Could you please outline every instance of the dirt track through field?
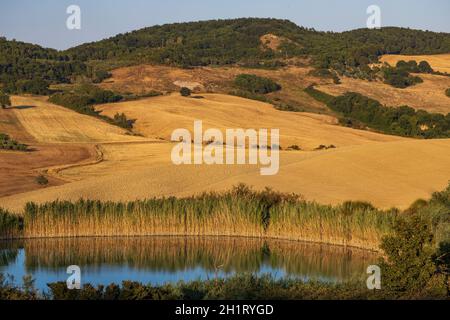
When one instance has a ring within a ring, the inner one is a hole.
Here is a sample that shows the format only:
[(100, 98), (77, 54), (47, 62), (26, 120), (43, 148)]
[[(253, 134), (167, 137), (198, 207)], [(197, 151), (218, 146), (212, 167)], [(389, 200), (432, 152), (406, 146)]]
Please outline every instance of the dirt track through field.
[[(423, 140), (407, 139), (340, 127), (333, 124), (335, 120), (330, 116), (281, 112), (266, 104), (230, 96), (205, 94), (203, 99), (182, 98), (175, 95), (101, 106), (105, 113), (124, 112), (136, 117), (136, 128), (148, 137), (132, 137), (127, 141), (111, 141), (103, 143), (62, 143), (60, 153), (48, 153), (51, 159), (58, 159), (62, 163), (55, 164), (38, 161), (40, 169), (54, 166), (55, 177), (74, 182), (0, 198), (1, 206), (20, 212), (27, 201), (45, 202), (57, 199), (77, 200), (82, 197), (103, 200), (126, 201), (157, 196), (186, 196), (203, 192), (224, 190), (242, 182), (261, 189), (267, 186), (282, 191), (302, 194), (306, 199), (326, 203), (337, 203), (348, 200), (364, 200), (385, 208), (396, 206), (405, 208), (418, 198), (428, 198), (432, 192), (443, 189), (450, 179), (450, 140)], [(174, 144), (156, 138), (162, 135), (167, 137), (174, 128), (191, 128), (194, 119), (204, 119), (204, 127), (232, 128), (241, 127), (270, 128), (276, 125), (281, 130), (282, 144), (296, 143), (307, 151), (282, 151), (280, 155), (281, 165), (280, 172), (274, 176), (260, 176), (259, 166), (245, 165), (174, 165), (169, 157)], [(337, 148), (324, 151), (312, 151), (318, 144), (335, 144)], [(2, 157), (10, 157), (10, 166), (14, 167), (20, 156), (0, 153)], [(82, 147), (89, 148), (75, 160), (76, 149), (69, 151), (69, 147), (78, 148)], [(54, 152), (57, 144), (51, 143), (48, 147)]]

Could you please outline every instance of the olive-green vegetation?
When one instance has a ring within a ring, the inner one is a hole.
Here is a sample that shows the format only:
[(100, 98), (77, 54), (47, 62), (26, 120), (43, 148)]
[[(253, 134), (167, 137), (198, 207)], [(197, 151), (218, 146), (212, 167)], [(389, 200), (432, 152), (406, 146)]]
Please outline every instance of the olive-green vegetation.
[(6, 94), (0, 91), (0, 107), (4, 109), (11, 106), (11, 102), (10, 97)]
[[(395, 67), (387, 66), (382, 67), (382, 76), (386, 84), (389, 84), (397, 88), (405, 88), (423, 82), (423, 81), (420, 77), (411, 75), (410, 73), (415, 73), (434, 74), (443, 75), (443, 73), (434, 71), (427, 61), (422, 61), (418, 63), (413, 60), (407, 62), (402, 60), (397, 63)], [(376, 72), (376, 69), (372, 70)]]
[[(249, 65), (260, 65), (260, 61), (296, 56), (309, 55), (315, 56), (316, 64), (328, 69), (333, 68), (343, 70), (366, 65), (370, 62), (375, 62), (381, 54), (429, 54), (450, 52), (450, 34), (390, 27), (375, 30), (363, 29), (340, 33), (322, 32), (298, 26), (287, 20), (251, 18), (243, 19), (217, 20), (164, 25), (146, 28), (93, 43), (84, 44), (66, 51), (69, 56), (81, 61), (119, 59), (168, 64), (183, 66), (219, 65), (238, 63), (245, 63)], [(260, 37), (270, 33), (286, 39), (276, 51), (262, 47)]]
[[(89, 77), (93, 82), (100, 82), (110, 76), (108, 70), (121, 65), (148, 63), (163, 64), (183, 67), (239, 64), (246, 67), (267, 68), (275, 68), (284, 67), (286, 58), (310, 56), (317, 68), (334, 70), (340, 75), (368, 78), (372, 77), (368, 63), (377, 62), (379, 56), (385, 54), (433, 54), (450, 52), (450, 34), (390, 27), (373, 30), (361, 29), (341, 33), (329, 32), (322, 32), (298, 26), (288, 20), (252, 18), (218, 20), (171, 24), (151, 27), (115, 36), (101, 41), (84, 44), (62, 52), (24, 43), (0, 38), (0, 82), (10, 93), (28, 89), (29, 85), (23, 86), (22, 81), (38, 79), (50, 84), (71, 82), (77, 76)], [(280, 37), (282, 41), (277, 49), (273, 50), (263, 45), (260, 38), (269, 33)]]
[(40, 94), (45, 94), (49, 83), (66, 83), (70, 82), (72, 76), (86, 73), (86, 65), (82, 62), (73, 60), (72, 58), (65, 54), (56, 50), (43, 48), (37, 45), (29, 44), (13, 40), (8, 42), (5, 37), (0, 37), (0, 81), (3, 85), (4, 90), (11, 93), (22, 92)]
[(385, 83), (397, 88), (405, 88), (424, 82), (420, 77), (411, 75), (408, 70), (397, 66), (396, 68), (388, 67), (383, 68), (383, 74)]
[(446, 94), (449, 98), (450, 96), (450, 89), (449, 87), (446, 91)]
[(40, 175), (36, 177), (35, 181), (40, 185), (44, 186), (48, 184), (49, 182), (47, 178), (43, 175)]
[(191, 96), (192, 92), (189, 88), (185, 87), (183, 87), (180, 90), (180, 92), (181, 96), (186, 97), (187, 97)]
[(57, 93), (52, 95), (49, 99), (50, 102), (73, 110), (80, 113), (96, 117), (106, 121), (107, 122), (128, 129), (132, 129), (133, 121), (126, 118), (125, 114), (116, 114), (113, 119), (99, 114), (99, 112), (95, 110), (94, 105), (98, 104), (118, 102), (122, 100), (123, 96), (115, 93), (109, 90), (104, 90), (92, 84), (85, 83), (75, 87), (74, 90)]
[(329, 108), (342, 116), (340, 122), (348, 127), (361, 128), (364, 126), (386, 133), (396, 135), (429, 139), (436, 138), (446, 138), (450, 137), (450, 113), (446, 115), (435, 113), (430, 113), (424, 110), (416, 110), (407, 106), (395, 107), (390, 107), (384, 106), (376, 100), (364, 96), (358, 93), (349, 92), (337, 97), (332, 96), (322, 92), (311, 86), (304, 90), (314, 98), (326, 104)]
[(234, 81), (234, 85), (239, 89), (248, 91), (255, 94), (265, 94), (280, 90), (281, 90), (281, 86), (275, 82), (271, 79), (265, 77), (261, 77), (251, 74), (241, 74), (236, 77)]
[(7, 150), (22, 151), (26, 151), (28, 150), (28, 146), (24, 144), (18, 142), (12, 139), (9, 135), (2, 133), (0, 133), (0, 149)]
[(22, 234), (23, 226), (23, 218), (13, 214), (0, 208), (0, 239), (6, 239), (10, 238), (21, 237), (23, 233)]

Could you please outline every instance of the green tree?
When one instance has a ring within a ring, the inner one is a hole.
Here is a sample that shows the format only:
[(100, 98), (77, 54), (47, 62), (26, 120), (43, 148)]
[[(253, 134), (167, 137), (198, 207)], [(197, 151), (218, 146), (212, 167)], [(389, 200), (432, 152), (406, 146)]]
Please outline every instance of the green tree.
[(427, 222), (422, 218), (417, 215), (405, 218), (399, 218), (394, 226), (394, 234), (383, 238), (381, 245), (381, 249), (386, 253), (387, 260), (383, 260), (381, 264), (382, 274), (382, 286), (388, 291), (401, 296), (408, 296), (420, 293), (427, 285), (433, 276), (437, 272), (437, 268), (434, 262), (433, 235)]
[(187, 97), (191, 95), (192, 93), (192, 92), (189, 88), (185, 87), (183, 87), (180, 89), (180, 93), (183, 97)]
[(418, 66), (419, 71), (422, 73), (433, 73), (434, 71), (430, 65), (427, 61), (421, 61)]
[(0, 92), (0, 106), (4, 109), (9, 106), (11, 106), (11, 101), (9, 96), (5, 94)]

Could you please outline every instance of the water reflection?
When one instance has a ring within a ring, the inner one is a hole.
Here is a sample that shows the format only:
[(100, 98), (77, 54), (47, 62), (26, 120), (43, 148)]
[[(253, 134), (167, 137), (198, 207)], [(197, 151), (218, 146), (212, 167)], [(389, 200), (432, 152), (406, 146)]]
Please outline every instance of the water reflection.
[(45, 287), (46, 282), (59, 281), (66, 281), (65, 268), (70, 265), (80, 265), (85, 282), (100, 283), (120, 282), (125, 279), (159, 284), (167, 282), (187, 281), (221, 276), (225, 277), (238, 273), (271, 274), (275, 277), (296, 277), (304, 279), (315, 279), (332, 282), (364, 278), (367, 266), (377, 261), (376, 254), (362, 250), (325, 245), (287, 241), (238, 238), (188, 237), (140, 237), (138, 238), (83, 238), (61, 239), (39, 239), (5, 242), (0, 242), (0, 272), (13, 274), (17, 279), (26, 274), (32, 274), (37, 280), (38, 287)]

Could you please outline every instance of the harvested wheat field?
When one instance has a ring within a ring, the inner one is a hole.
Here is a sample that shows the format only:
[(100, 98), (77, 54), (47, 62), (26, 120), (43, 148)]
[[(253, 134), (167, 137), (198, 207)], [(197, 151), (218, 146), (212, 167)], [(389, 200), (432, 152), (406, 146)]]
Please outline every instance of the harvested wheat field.
[[(76, 163), (85, 163), (91, 161), (96, 158), (96, 151), (93, 145), (83, 144), (52, 144), (40, 143), (36, 141), (35, 137), (30, 134), (17, 116), (17, 112), (26, 112), (32, 109), (31, 104), (26, 106), (21, 104), (15, 104), (21, 99), (13, 99), (14, 103), (12, 108), (0, 109), (0, 132), (6, 133), (18, 141), (29, 145), (30, 152), (8, 151), (0, 150), (0, 196), (6, 196), (57, 185), (61, 185), (65, 182), (58, 177), (52, 176), (46, 174), (49, 168), (70, 165)], [(39, 185), (36, 181), (36, 177), (45, 173), (49, 183), (45, 186)], [(27, 100), (35, 105), (34, 100)]]
[(417, 74), (425, 82), (403, 89), (396, 88), (378, 81), (369, 81), (344, 77), (341, 80), (342, 83), (338, 85), (334, 84), (329, 84), (317, 86), (318, 89), (329, 94), (337, 96), (349, 92), (357, 92), (379, 101), (383, 104), (394, 107), (406, 105), (416, 109), (423, 109), (429, 112), (435, 112), (445, 114), (450, 113), (450, 100), (445, 93), (446, 89), (450, 88), (450, 77), (444, 76), (425, 74)]
[[(29, 144), (30, 152), (0, 151), (0, 196), (6, 196), (43, 188), (64, 184), (68, 179), (62, 179), (56, 174), (60, 168), (64, 168), (95, 163), (98, 156), (98, 151), (94, 142), (129, 141), (142, 141), (142, 139), (126, 135), (126, 131), (98, 120), (52, 104), (48, 103), (45, 97), (16, 96), (12, 98), (12, 107), (5, 109), (0, 109), (0, 132), (5, 133), (22, 143)], [(36, 178), (43, 174), (48, 180), (48, 184), (42, 185), (37, 183)]]
[(142, 139), (127, 135), (125, 130), (89, 116), (80, 114), (68, 109), (49, 103), (45, 97), (32, 97), (14, 96), (12, 99), (13, 106), (12, 110), (22, 126), (37, 142), (46, 143), (65, 143), (69, 142), (84, 143), (120, 141), (137, 141)]
[(432, 192), (443, 189), (447, 185), (450, 175), (450, 140), (425, 141), (421, 140), (409, 140), (390, 142), (375, 142), (326, 151), (306, 152), (283, 151), (280, 155), (281, 163), (280, 172), (274, 176), (260, 176), (259, 166), (241, 165), (228, 166), (224, 165), (188, 165), (176, 166), (171, 163), (169, 155), (172, 145), (167, 143), (153, 144), (130, 144), (119, 146), (112, 144), (102, 146), (106, 161), (90, 166), (73, 168), (60, 172), (62, 176), (82, 178), (82, 180), (63, 185), (0, 199), (3, 206), (19, 213), (27, 201), (33, 201), (41, 203), (58, 199), (76, 200), (81, 197), (92, 199), (122, 201), (141, 199), (156, 196), (186, 196), (212, 190), (219, 191), (228, 189), (234, 185), (243, 182), (260, 189), (269, 186), (277, 190), (302, 194), (306, 199), (335, 204), (351, 199), (369, 201), (378, 206), (385, 208), (394, 206), (405, 208), (418, 198), (428, 198)]
[(409, 55), (383, 55), (380, 59), (381, 62), (385, 62), (392, 66), (396, 65), (398, 61), (402, 60), (407, 61), (415, 61), (418, 63), (421, 61), (427, 61), (435, 71), (439, 71), (445, 73), (445, 72), (450, 73), (450, 54), (438, 54), (436, 55), (413, 55), (415, 56)]
[[(226, 128), (280, 128), (282, 147), (294, 142), (307, 151), (281, 151), (280, 156), (280, 172), (274, 176), (260, 176), (260, 166), (244, 165), (173, 165), (170, 156), (174, 143), (160, 140), (108, 142), (98, 144), (97, 160), (90, 163), (66, 167), (54, 171), (54, 176), (71, 183), (0, 198), (2, 206), (20, 213), (26, 202), (33, 201), (41, 203), (58, 199), (76, 200), (80, 198), (121, 201), (140, 199), (156, 196), (185, 196), (213, 190), (222, 191), (242, 182), (261, 189), (267, 186), (282, 191), (302, 194), (306, 199), (333, 204), (349, 200), (365, 200), (384, 208), (395, 206), (405, 208), (418, 198), (428, 198), (432, 192), (444, 189), (450, 178), (450, 140), (418, 140), (401, 138), (347, 128), (334, 125), (335, 119), (328, 116), (314, 114), (281, 112), (264, 103), (218, 94), (205, 94), (203, 99), (183, 98), (178, 95), (163, 96), (137, 101), (99, 106), (106, 113), (125, 112), (128, 117), (137, 119), (135, 129), (151, 139), (162, 136), (167, 139), (174, 128), (192, 129), (193, 120), (200, 119), (204, 120), (204, 130), (209, 127)], [(334, 144), (338, 148), (321, 151), (312, 151), (319, 144)]]
[(361, 144), (373, 141), (393, 141), (402, 140), (402, 138), (365, 131), (354, 130), (337, 125), (337, 121), (334, 117), (309, 113), (296, 113), (279, 111), (269, 104), (227, 95), (217, 94), (202, 94), (203, 99), (188, 98), (182, 97), (178, 94), (171, 95), (151, 98), (135, 101), (104, 105), (99, 105), (96, 109), (101, 110), (103, 115), (112, 116), (118, 112), (126, 114), (129, 119), (136, 119), (134, 127), (136, 132), (150, 138), (162, 138), (169, 141), (172, 133), (175, 129), (185, 128), (193, 132), (193, 121), (198, 120), (203, 120), (203, 130), (210, 128), (219, 128), (225, 135), (225, 129), (229, 128), (280, 129), (280, 141), (282, 149), (296, 144), (304, 150), (312, 150), (321, 145), (334, 145), (338, 147)]

